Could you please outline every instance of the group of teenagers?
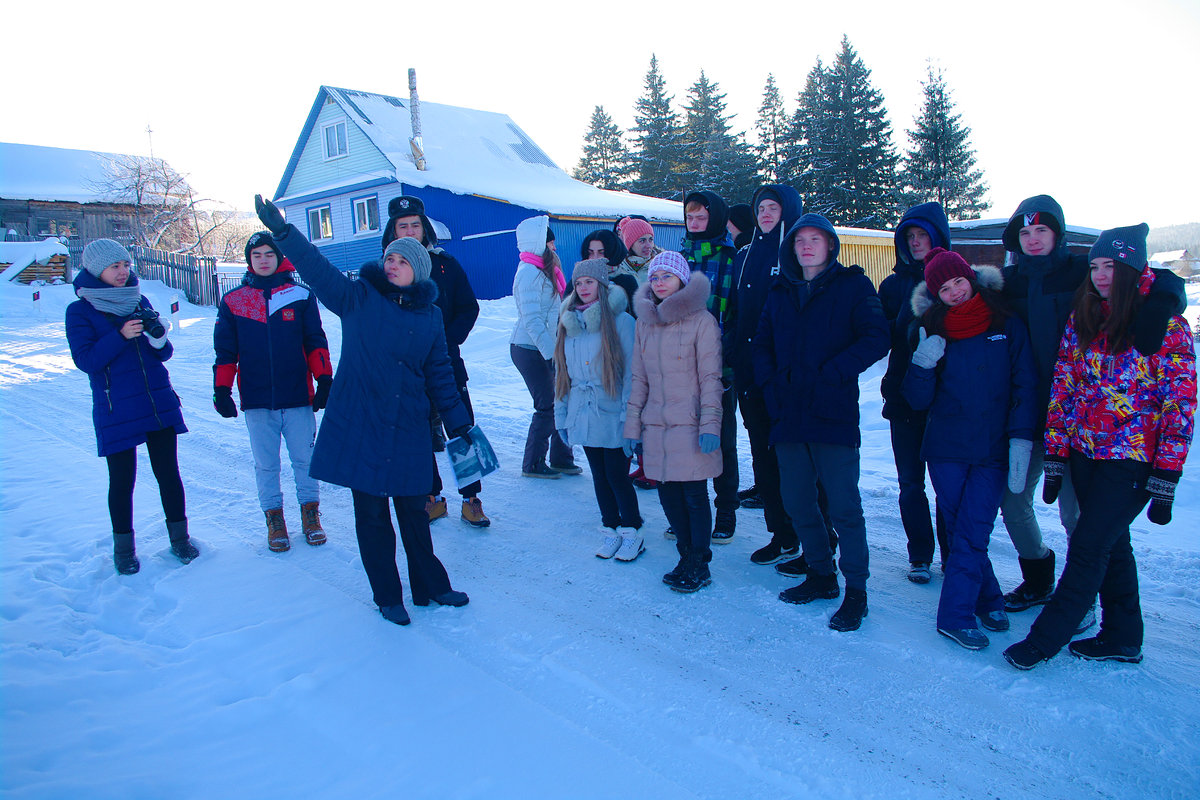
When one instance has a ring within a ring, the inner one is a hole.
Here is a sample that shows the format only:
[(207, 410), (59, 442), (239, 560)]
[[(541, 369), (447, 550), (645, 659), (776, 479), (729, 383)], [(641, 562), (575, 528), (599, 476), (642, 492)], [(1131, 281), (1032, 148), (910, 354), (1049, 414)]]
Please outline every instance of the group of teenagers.
[[(680, 559), (662, 581), (678, 592), (694, 592), (711, 582), (712, 543), (730, 542), (744, 495), (757, 497), (771, 538), (750, 560), (804, 580), (779, 596), (795, 605), (840, 597), (839, 569), (846, 595), (828, 625), (838, 631), (858, 630), (867, 612), (868, 547), (859, 489), (859, 375), (891, 352), (882, 389), (900, 486), (900, 515), (908, 540), (909, 580), (929, 583), (936, 542), (944, 575), (936, 630), (970, 650), (988, 646), (986, 631), (1008, 631), (1007, 613), (1044, 606), (1027, 637), (1003, 653), (1016, 668), (1030, 669), (1066, 647), (1083, 659), (1141, 661), (1142, 621), (1129, 527), (1148, 502), (1151, 522), (1166, 524), (1192, 435), (1196, 390), (1195, 354), (1181, 279), (1148, 266), (1145, 225), (1103, 231), (1087, 256), (1068, 251), (1063, 210), (1044, 194), (1022, 202), (1003, 232), (1010, 263), (1002, 269), (971, 266), (952, 250), (946, 212), (935, 202), (911, 208), (895, 229), (897, 265), (877, 290), (861, 268), (839, 262), (839, 234), (824, 215), (804, 213), (799, 193), (785, 185), (766, 185), (733, 210), (712, 191), (684, 197), (686, 231), (680, 252), (663, 251), (646, 219), (627, 217), (586, 237), (568, 281), (547, 216), (527, 218), (515, 230), (520, 256), (512, 290), (518, 313), (509, 352), (534, 401), (521, 472), (532, 479), (582, 474), (572, 448), (584, 448), (603, 527), (597, 557), (633, 561), (645, 548), (635, 482), (656, 488)], [(473, 416), (460, 349), (480, 310), (461, 265), (441, 248), (419, 197), (392, 199), (381, 254), (351, 278), (337, 269), (268, 201), (255, 197), (265, 231), (249, 239), (244, 284), (223, 297), (214, 332), (214, 408), (224, 417), (236, 417), (235, 382), (249, 435), (270, 550), (289, 548), (280, 484), (280, 444), (289, 449), (307, 544), (322, 545), (318, 480), (351, 488), (359, 549), (376, 605), (388, 621), (407, 625), (389, 498), (400, 530), (414, 605), (466, 605), (433, 551), (429, 522), (446, 514), (430, 424), (469, 442)], [(144, 329), (153, 315), (121, 244), (101, 239), (85, 249), (65, 327), (75, 363), (90, 376), (99, 454), (108, 460), (115, 566), (123, 575), (138, 571), (131, 520), (135, 449), (145, 443), (160, 490), (172, 550), (185, 564), (200, 554), (189, 536), (174, 439), (187, 428), (163, 363), (172, 353), (166, 331)], [(1000, 512), (1020, 557), (1023, 582), (1005, 595), (986, 554), (991, 530)], [(1057, 502), (1069, 544), (1062, 576), (1055, 585), (1055, 553), (1044, 545), (1032, 504), (1040, 479), (1045, 503)], [(736, 416), (739, 406), (751, 446), (755, 488), (739, 497)], [(334, 376), (316, 299), (342, 320), (342, 353)], [(477, 483), (461, 488), (463, 521), (486, 527)], [(1097, 636), (1070, 641), (1093, 626), (1096, 597), (1103, 611)], [(926, 469), (936, 494), (934, 516), (925, 493)], [(715, 525), (706, 486), (714, 484)]]

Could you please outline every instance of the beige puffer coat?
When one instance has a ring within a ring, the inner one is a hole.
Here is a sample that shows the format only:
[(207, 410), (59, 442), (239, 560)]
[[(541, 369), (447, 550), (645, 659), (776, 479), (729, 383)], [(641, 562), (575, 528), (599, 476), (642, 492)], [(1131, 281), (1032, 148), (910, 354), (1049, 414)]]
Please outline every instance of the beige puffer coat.
[(625, 438), (641, 440), (643, 449), (642, 463), (647, 477), (659, 481), (692, 481), (713, 478), (722, 473), (721, 451), (704, 454), (699, 449), (699, 434), (720, 435), (722, 414), (722, 358), (720, 336), (716, 320), (706, 309), (711, 284), (703, 273), (693, 273), (688, 284), (660, 303), (656, 303), (649, 282), (638, 289), (634, 302), (638, 317), (634, 344), (632, 386), (624, 430)]

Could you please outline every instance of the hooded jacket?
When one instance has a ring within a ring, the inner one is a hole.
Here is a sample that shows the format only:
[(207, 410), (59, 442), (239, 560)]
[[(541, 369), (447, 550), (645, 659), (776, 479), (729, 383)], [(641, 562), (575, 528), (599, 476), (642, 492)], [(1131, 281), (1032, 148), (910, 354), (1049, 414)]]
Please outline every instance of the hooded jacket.
[(311, 477), (378, 496), (414, 496), (427, 494), (432, 483), (433, 452), (429, 433), (430, 399), (435, 403), (448, 431), (469, 425), (469, 418), (456, 387), (445, 341), (445, 328), (435, 301), (438, 286), (430, 279), (401, 288), (391, 285), (378, 261), (364, 265), (357, 280), (350, 279), (336, 268), (290, 224), (276, 243), (324, 305), (343, 320), (341, 356), (312, 457), (310, 472)]
[[(553, 357), (557, 322), (561, 300), (551, 279), (540, 269), (533, 264), (520, 261), (514, 276), (513, 295), (517, 310), (517, 318), (509, 344), (538, 350), (544, 359), (549, 360)], [(545, 250), (549, 219), (546, 215), (525, 219), (517, 227), (516, 234), (519, 251), (540, 256)]]
[(723, 332), (728, 317), (729, 299), (733, 291), (733, 262), (736, 251), (727, 229), (728, 208), (724, 200), (713, 192), (705, 190), (691, 193), (685, 197), (684, 206), (694, 201), (705, 206), (709, 212), (708, 225), (703, 233), (685, 232), (680, 251), (693, 271), (702, 271), (710, 281), (711, 293), (706, 306), (714, 316)]
[(598, 229), (588, 234), (581, 244), (580, 253), (580, 260), (586, 260), (590, 257), (588, 253), (589, 245), (592, 241), (599, 241), (604, 249), (605, 257), (608, 263), (610, 275), (614, 274), (628, 255), (628, 251), (615, 232), (605, 229)]
[(913, 207), (905, 214), (896, 228), (894, 237), (897, 260), (891, 274), (881, 282), (878, 292), (885, 316), (889, 323), (891, 347), (887, 369), (880, 385), (883, 402), (882, 417), (890, 420), (905, 421), (924, 416), (914, 410), (905, 399), (900, 387), (911, 360), (912, 351), (909, 344), (908, 331), (914, 319), (911, 302), (914, 290), (924, 279), (924, 262), (913, 258), (908, 248), (906, 237), (908, 227), (917, 226), (930, 235), (931, 246), (951, 250), (949, 223), (940, 203), (930, 202)]
[(704, 311), (710, 287), (704, 273), (693, 273), (687, 285), (657, 304), (649, 283), (640, 287), (633, 303), (638, 310), (633, 358), (631, 391), (626, 413), (624, 437), (642, 441), (642, 463), (646, 476), (657, 481), (692, 481), (709, 479), (722, 474), (721, 450), (705, 454), (699, 448), (700, 434), (720, 435), (722, 415), (721, 352), (719, 329), (711, 314)]
[(751, 242), (737, 253), (733, 266), (734, 290), (731, 298), (729, 319), (726, 324), (725, 348), (726, 360), (733, 368), (736, 385), (739, 392), (748, 391), (755, 387), (753, 364), (752, 344), (769, 290), (779, 272), (779, 255), (782, 238), (804, 211), (801, 198), (796, 189), (786, 185), (765, 185), (756, 191), (751, 205), (754, 210), (765, 197), (778, 200), (782, 209), (781, 219), (770, 232), (764, 233), (756, 225)]
[[(860, 446), (858, 376), (888, 353), (888, 328), (874, 286), (859, 266), (847, 267), (836, 261), (841, 245), (833, 226), (822, 215), (808, 214), (801, 216), (786, 233), (778, 251), (781, 270), (768, 295), (753, 344), (753, 357), (756, 381), (761, 386), (772, 424), (770, 443), (791, 442), (836, 444), (856, 447)], [(826, 232), (832, 243), (828, 267), (811, 281), (805, 281), (793, 247), (798, 230), (811, 226)]]
[[(180, 434), (186, 432), (179, 398), (173, 389), (164, 362), (173, 356), (173, 346), (168, 339), (162, 348), (153, 348), (144, 334), (127, 340), (119, 330), (129, 318), (99, 311), (88, 300), (80, 299), (67, 306), (65, 317), (65, 332), (75, 366), (87, 374), (92, 392), (93, 420), (99, 456), (112, 455), (144, 443), (148, 432), (171, 428)], [(86, 270), (80, 270), (73, 281), (75, 288), (103, 289), (108, 286)], [(143, 295), (139, 301), (139, 309), (153, 309), (148, 299)], [(138, 285), (136, 276), (131, 273), (126, 286)]]

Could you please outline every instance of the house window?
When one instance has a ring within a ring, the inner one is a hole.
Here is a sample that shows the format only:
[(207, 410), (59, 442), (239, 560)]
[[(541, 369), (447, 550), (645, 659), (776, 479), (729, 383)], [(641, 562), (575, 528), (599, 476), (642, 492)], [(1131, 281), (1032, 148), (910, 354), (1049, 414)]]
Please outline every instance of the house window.
[(329, 205), (309, 209), (307, 213), (308, 218), (309, 236), (310, 241), (315, 241), (333, 238), (331, 209)]
[(379, 220), (378, 201), (376, 196), (353, 199), (354, 225), (355, 234), (360, 234), (378, 231), (380, 227)]
[(323, 127), (324, 156), (326, 160), (337, 158), (347, 155), (348, 151), (346, 122), (339, 122)]

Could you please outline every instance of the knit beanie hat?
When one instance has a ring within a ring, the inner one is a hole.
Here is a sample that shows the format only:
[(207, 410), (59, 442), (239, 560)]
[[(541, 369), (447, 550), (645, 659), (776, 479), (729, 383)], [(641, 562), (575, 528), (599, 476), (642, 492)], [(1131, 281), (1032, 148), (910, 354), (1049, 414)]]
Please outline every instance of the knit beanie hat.
[(972, 281), (976, 275), (967, 262), (958, 254), (939, 247), (932, 250), (926, 257), (924, 275), (928, 290), (935, 298), (945, 282), (957, 277), (962, 277)]
[(642, 237), (649, 234), (653, 235), (653, 228), (649, 223), (643, 220), (634, 218), (626, 218), (623, 222), (620, 233), (623, 242), (627, 248), (631, 248), (634, 243)]
[(581, 260), (574, 265), (571, 277), (572, 284), (581, 277), (589, 277), (606, 286), (610, 283), (608, 260), (603, 258)]
[(431, 263), (428, 251), (425, 246), (412, 237), (403, 237), (392, 242), (387, 246), (382, 260), (386, 261), (388, 254), (397, 253), (408, 261), (413, 270), (415, 283), (431, 279)]
[(691, 271), (688, 263), (681, 253), (671, 251), (664, 251), (653, 258), (647, 268), (647, 275), (652, 276), (659, 271), (665, 271), (676, 276), (683, 285), (687, 285), (690, 279)]
[[(754, 230), (756, 222), (756, 217), (749, 204), (743, 203), (732, 205), (729, 211), (729, 217), (731, 222), (743, 233)], [(778, 201), (774, 196), (769, 199)]]
[(277, 246), (271, 234), (266, 231), (257, 232), (250, 236), (244, 249), (245, 259), (248, 266), (251, 262), (251, 251), (263, 246), (269, 246), (275, 254), (279, 265), (282, 265), (284, 261), (284, 256)]
[(1148, 224), (1142, 223), (1137, 225), (1115, 228), (1103, 231), (1089, 252), (1089, 261), (1099, 258), (1110, 258), (1116, 263), (1122, 263), (1140, 272), (1148, 262), (1147, 247)]
[(112, 239), (97, 239), (88, 244), (84, 249), (82, 255), (82, 267), (96, 278), (107, 268), (118, 262), (125, 261), (132, 263), (132, 257), (125, 247)]

